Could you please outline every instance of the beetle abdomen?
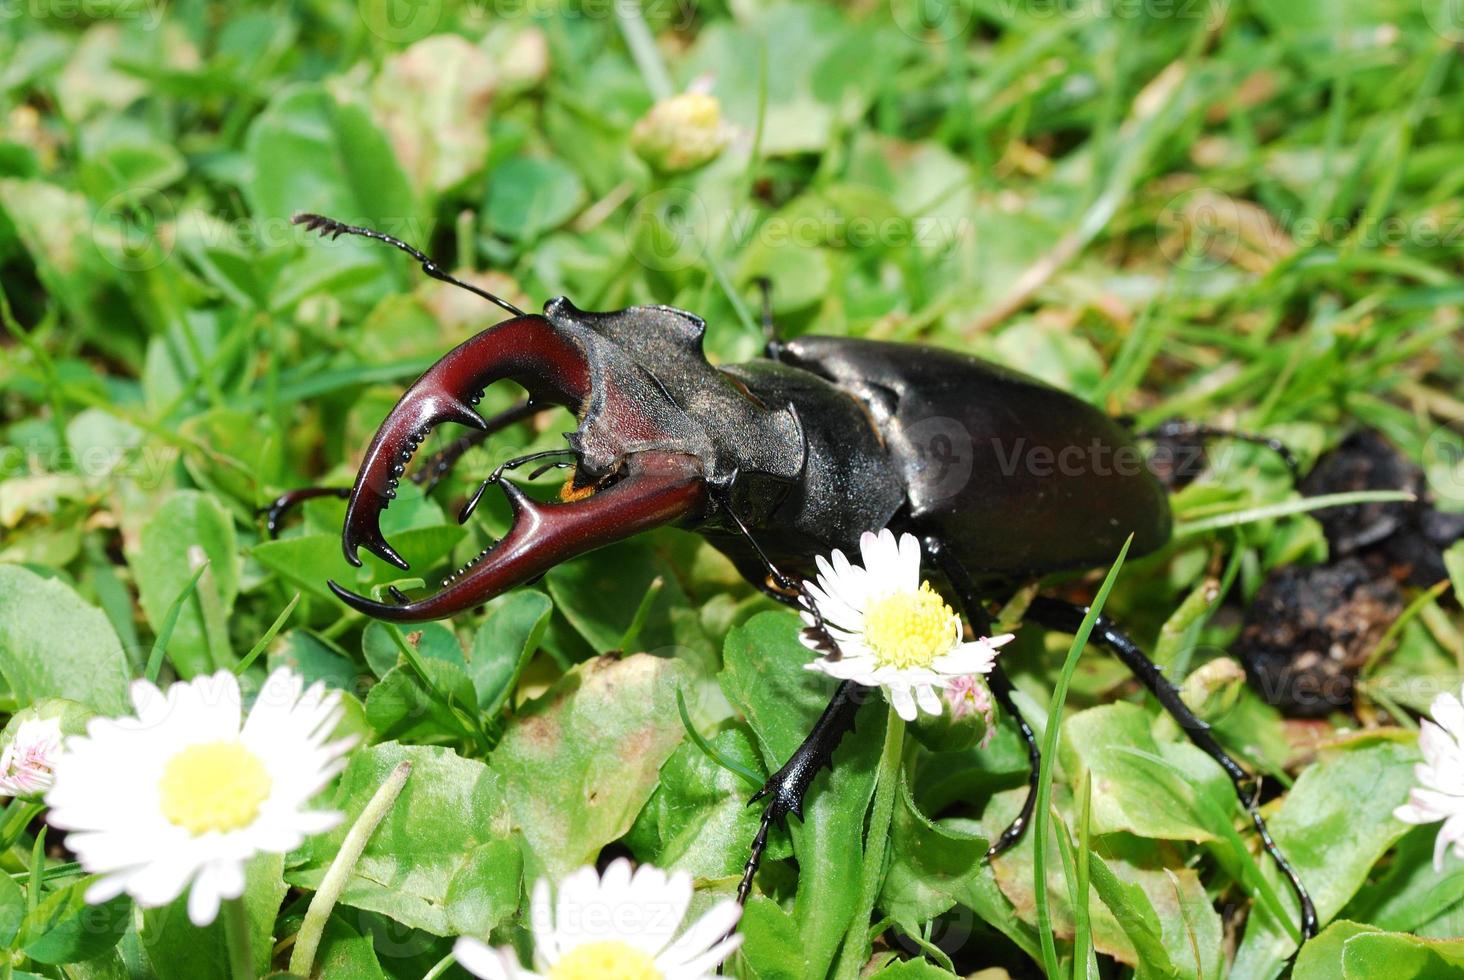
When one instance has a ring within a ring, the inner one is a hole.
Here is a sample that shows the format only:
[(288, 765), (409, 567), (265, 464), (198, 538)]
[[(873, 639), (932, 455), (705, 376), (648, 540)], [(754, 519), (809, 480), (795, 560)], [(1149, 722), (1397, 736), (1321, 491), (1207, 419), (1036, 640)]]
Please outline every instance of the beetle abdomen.
[(938, 535), (955, 549), (973, 574), (1021, 576), (1111, 563), (1129, 534), (1135, 535), (1132, 555), (1155, 550), (1168, 540), (1172, 524), (1167, 497), (1129, 433), (1090, 404), (1037, 380), (977, 358), (939, 348), (839, 338), (803, 337), (787, 343), (788, 361), (823, 376), (865, 403), (886, 441), (906, 487), (907, 507), (902, 517), (914, 533)]

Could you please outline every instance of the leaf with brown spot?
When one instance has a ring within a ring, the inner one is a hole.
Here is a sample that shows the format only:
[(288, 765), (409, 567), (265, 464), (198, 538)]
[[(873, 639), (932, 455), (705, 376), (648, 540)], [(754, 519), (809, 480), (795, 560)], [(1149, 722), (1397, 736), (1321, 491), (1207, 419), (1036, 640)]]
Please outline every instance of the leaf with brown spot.
[(675, 704), (676, 689), (690, 683), (689, 672), (682, 663), (639, 653), (621, 660), (605, 656), (574, 667), (542, 698), (526, 706), (522, 715), (510, 728), (491, 759), (492, 767), (502, 775), (514, 818), (526, 841), (526, 875), (531, 879), (546, 874), (553, 878), (594, 860), (603, 847), (626, 833), (654, 790), (660, 767), (681, 741), (683, 732)]

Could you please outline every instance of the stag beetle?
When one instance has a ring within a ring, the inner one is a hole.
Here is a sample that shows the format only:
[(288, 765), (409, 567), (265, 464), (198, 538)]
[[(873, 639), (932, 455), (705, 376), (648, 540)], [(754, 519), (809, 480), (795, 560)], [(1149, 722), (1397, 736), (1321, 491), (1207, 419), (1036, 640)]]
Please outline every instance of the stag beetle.
[[(916, 534), (979, 635), (991, 627), (985, 601), (1004, 598), (1043, 574), (1107, 566), (1132, 534), (1131, 555), (1155, 551), (1172, 535), (1168, 495), (1139, 456), (1137, 434), (1082, 400), (1021, 373), (953, 351), (890, 342), (809, 336), (782, 341), (770, 330), (765, 359), (714, 367), (703, 354), (704, 320), (666, 305), (590, 313), (559, 297), (535, 315), (449, 275), (423, 253), (390, 235), (305, 213), (293, 220), (325, 236), (361, 235), (410, 253), (430, 276), (471, 290), (513, 316), (465, 341), (428, 369), (401, 397), (371, 441), (353, 488), (293, 490), (269, 508), (271, 532), (289, 505), (326, 492), (349, 498), (342, 539), (346, 559), (358, 566), (360, 546), (403, 570), (408, 567), (378, 526), (414, 454), (436, 425), (453, 421), (474, 430), (413, 472), (416, 481), (435, 484), (468, 447), (539, 410), (563, 405), (579, 419), (566, 448), (509, 461), (486, 480), (460, 515), (465, 521), (488, 485), (499, 485), (514, 513), (507, 535), (426, 597), (411, 599), (393, 587), (388, 603), (328, 583), (342, 602), (374, 618), (402, 622), (448, 618), (541, 575), (558, 563), (657, 526), (676, 525), (703, 534), (749, 581), (784, 603), (804, 605), (800, 582), (814, 574), (814, 557), (838, 549), (853, 553), (861, 532), (887, 527)], [(1199, 746), (1225, 768), (1263, 843), (1298, 896), (1304, 936), (1316, 934), (1317, 914), (1299, 876), (1271, 839), (1257, 806), (1255, 785), (1142, 650), (1105, 616), (1091, 634), (1119, 657)], [(745, 902), (772, 824), (800, 813), (809, 785), (852, 725), (864, 692), (845, 680), (803, 744), (753, 799), (767, 802), (737, 894)], [(993, 856), (1015, 843), (1031, 819), (1040, 754), (1035, 736), (1012, 699), (1012, 683), (998, 666), (990, 676), (993, 694), (1026, 739), (1031, 767), (1028, 798), (1019, 815), (991, 846)], [(557, 504), (535, 502), (502, 476), (505, 469), (546, 457), (571, 471)], [(1076, 632), (1087, 609), (1052, 597), (1036, 596), (1024, 619), (1055, 631)], [(488, 420), (473, 409), (487, 386), (506, 378), (526, 389), (529, 400)], [(1233, 435), (1272, 446), (1293, 469), (1294, 460), (1274, 441), (1200, 426), (1170, 427), (1156, 435)]]

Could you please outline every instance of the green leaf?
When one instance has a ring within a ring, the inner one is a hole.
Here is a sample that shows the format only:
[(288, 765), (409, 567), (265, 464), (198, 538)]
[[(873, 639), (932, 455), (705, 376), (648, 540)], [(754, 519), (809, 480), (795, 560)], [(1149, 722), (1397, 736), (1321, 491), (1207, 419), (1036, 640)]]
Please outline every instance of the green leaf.
[(27, 914), (27, 902), (25, 893), (19, 884), (8, 875), (0, 875), (0, 945), (10, 947), (18, 935)]
[(744, 941), (738, 955), (739, 975), (765, 980), (803, 980), (808, 974), (803, 950), (796, 921), (776, 903), (765, 896), (755, 894), (750, 897), (738, 926)]
[[(228, 980), (231, 976), (222, 915), (209, 925), (200, 929), (187, 918), (187, 893), (168, 905), (142, 911), (141, 938), (158, 980)], [(284, 860), (281, 855), (257, 855), (249, 864), (243, 900), (250, 927), (250, 948), (255, 967), (261, 974), (268, 971), (275, 940), (274, 931), (276, 919), (287, 890), (282, 874)]]
[[(461, 644), (453, 630), (442, 622), (429, 622), (414, 626), (404, 636), (405, 642), (425, 660), (437, 660), (462, 668), (467, 664)], [(383, 622), (375, 621), (368, 624), (363, 634), (362, 649), (369, 665), (382, 668), (382, 675), (404, 661), (391, 631), (393, 627)]]
[(491, 173), (484, 215), (485, 228), (491, 233), (515, 240), (530, 241), (564, 223), (578, 211), (585, 199), (585, 190), (577, 173), (562, 161), (552, 158), (516, 157), (503, 162)]
[[(1408, 828), (1392, 816), (1393, 810), (1405, 802), (1414, 780), (1412, 769), (1419, 756), (1414, 745), (1360, 735), (1338, 747), (1303, 772), (1267, 824), (1278, 846), (1293, 864), (1309, 890), (1323, 923), (1338, 913), (1364, 883), (1370, 869)], [(1260, 904), (1252, 912), (1234, 962), (1236, 974), (1267, 979), (1278, 974), (1296, 944)], [(1261, 865), (1266, 878), (1276, 884), (1288, 913), (1295, 915), (1296, 901), (1269, 860)]]
[[(1342, 918), (1371, 924), (1386, 930), (1434, 935), (1451, 935), (1457, 931), (1456, 913), (1464, 900), (1464, 867), (1450, 860), (1440, 872), (1433, 867), (1433, 855), (1438, 825), (1424, 825), (1410, 829), (1395, 848), (1385, 872), (1368, 887), (1360, 890), (1341, 914)], [(1430, 930), (1435, 923), (1442, 928), (1442, 932)]]
[(1441, 980), (1464, 977), (1464, 940), (1431, 940), (1403, 933), (1389, 933), (1372, 926), (1340, 919), (1305, 945), (1298, 955), (1292, 973), (1294, 980), (1371, 980), (1382, 976), (1393, 980)]
[[(809, 973), (821, 976), (826, 973), (859, 903), (853, 883), (859, 880), (863, 859), (864, 819), (873, 793), (875, 763), (883, 733), (882, 726), (864, 720), (843, 741), (834, 757), (832, 771), (818, 774), (807, 793), (803, 821), (790, 820), (790, 833), (800, 869), (793, 911)], [(796, 639), (801, 624), (797, 616), (786, 612), (760, 613), (728, 634), (724, 656), (726, 668), (719, 679), (729, 700), (741, 709), (756, 735), (767, 771), (779, 769), (807, 735), (831, 698), (835, 685), (830, 679), (804, 669), (812, 654)], [(866, 709), (872, 718), (879, 708)]]
[(387, 980), (387, 975), (383, 970), (370, 936), (364, 936), (336, 915), (328, 922), (315, 960), (317, 975), (322, 978), (345, 980)]
[(1376, 927), (1346, 920), (1339, 920), (1331, 924), (1312, 939), (1303, 945), (1296, 958), (1292, 973), (1293, 980), (1334, 980), (1342, 975), (1342, 960), (1344, 948), (1348, 940), (1361, 934), (1380, 932)]
[[(1204, 842), (1217, 836), (1189, 800), (1173, 793), (1156, 791), (1151, 770), (1123, 748), (1135, 749), (1154, 757), (1160, 755), (1160, 748), (1151, 735), (1149, 714), (1137, 705), (1119, 703), (1088, 709), (1066, 719), (1062, 728), (1063, 767), (1076, 782), (1085, 766), (1093, 775), (1092, 833), (1099, 835), (1123, 830), (1147, 838)], [(1206, 755), (1187, 746), (1166, 744), (1165, 751), (1184, 757), (1180, 766), (1191, 794), (1199, 793), (1227, 802), (1232, 792), (1224, 772)], [(1223, 813), (1229, 813), (1228, 801)]]
[(553, 606), (546, 594), (524, 588), (502, 596), (488, 603), (488, 616), (474, 635), (468, 667), (478, 699), (478, 707), (488, 718), (496, 717), (507, 705), (525, 668), (536, 651), (548, 625)]
[(89, 877), (71, 883), (45, 896), (34, 910), (26, 915), (20, 930), (19, 945), (26, 955), (40, 963), (60, 964), (93, 958), (114, 947), (120, 940), (131, 917), (132, 904), (128, 896), (120, 896), (100, 905), (90, 905), (84, 901), (85, 890), (97, 880)]
[(368, 692), (365, 702), (366, 718), (382, 739), (402, 739), (416, 741), (440, 741), (446, 738), (457, 740), (474, 737), (475, 733), (453, 708), (471, 715), (477, 712), (477, 699), (470, 680), (460, 667), (442, 660), (426, 659), (421, 663), (431, 687), (424, 683), (414, 667), (404, 664), (394, 667)]
[(414, 768), (401, 795), (376, 831), (346, 883), (340, 901), (345, 905), (382, 913), (404, 925), (440, 936), (463, 935), (485, 936), (518, 907), (522, 864), (500, 776), (481, 762), (461, 758), (448, 748), (388, 742), (355, 751), (342, 777), (332, 805), (346, 817), (336, 831), (315, 837), (291, 857), (292, 867), (285, 877), (293, 885), (316, 889), (349, 828), (394, 767), (407, 759)]
[[(142, 607), (155, 632), (161, 629), (169, 607), (197, 572), (190, 555), (197, 549), (209, 562), (209, 574), (225, 619), (231, 613), (239, 588), (238, 545), (232, 518), (213, 496), (197, 491), (181, 490), (171, 495), (143, 526), (136, 547), (128, 552), (128, 561), (138, 585)], [(204, 598), (196, 594), (182, 608), (169, 645), (170, 658), (184, 678), (214, 671), (203, 609)]]
[[(743, 780), (707, 756), (695, 743), (683, 742), (661, 768), (658, 786), (637, 820), (628, 842), (639, 859), (663, 868), (685, 870), (698, 879), (715, 879), (739, 875), (747, 857), (746, 851), (760, 824), (760, 809), (746, 805), (750, 792)], [(749, 734), (743, 728), (730, 728), (714, 734), (709, 743), (718, 753), (760, 774), (763, 766)], [(771, 861), (786, 856), (786, 847), (773, 844), (766, 857)]]
[(60, 579), (44, 579), (23, 567), (0, 564), (0, 670), (21, 705), (51, 696), (80, 702), (104, 714), (122, 714), (128, 707), (129, 665), (113, 628), (104, 613), (86, 603)]
[[(329, 578), (357, 591), (369, 591), (371, 584), (383, 584), (399, 579), (402, 573), (369, 553), (362, 552), (363, 566), (359, 569), (347, 564), (342, 556), (339, 535), (311, 535), (261, 542), (249, 552), (259, 563), (280, 575), (294, 586), (318, 597), (333, 597), (326, 584)], [(393, 546), (415, 569), (432, 567), (446, 558), (467, 532), (461, 526), (439, 525), (399, 531), (390, 535)]]
[(268, 664), (271, 671), (283, 667), (291, 669), (300, 675), (308, 685), (321, 680), (330, 688), (355, 693), (361, 689), (362, 673), (355, 663), (310, 632), (303, 630), (293, 630), (285, 634), (280, 645), (271, 650), (268, 656)]
[[(255, 217), (278, 221), (303, 210), (341, 217), (409, 238), (423, 238), (416, 199), (387, 139), (362, 106), (337, 100), (319, 83), (283, 88), (249, 127), (246, 152), (251, 171), (245, 190)], [(370, 243), (340, 243), (340, 251), (371, 253), (382, 262), (391, 250), (370, 247)], [(315, 254), (324, 250), (316, 245), (308, 250)]]
[(948, 910), (966, 890), (970, 879), (986, 873), (985, 856), (989, 842), (983, 837), (937, 824), (920, 812), (911, 796), (908, 784), (902, 779), (891, 828), (891, 857), (879, 903), (880, 908), (908, 930)]
[(913, 959), (893, 962), (872, 975), (883, 980), (952, 980), (956, 975), (926, 960), (920, 959)]
[(684, 737), (675, 704), (676, 689), (687, 682), (688, 669), (677, 662), (640, 653), (623, 659), (602, 657), (574, 667), (542, 698), (524, 706), (493, 755), (493, 768), (502, 775), (516, 824), (525, 838), (529, 876), (556, 879), (582, 864), (593, 863), (602, 848), (626, 833), (656, 786), (658, 770)]
[(598, 653), (614, 650), (631, 624), (644, 596), (658, 577), (664, 583), (646, 613), (638, 639), (639, 650), (655, 650), (678, 643), (674, 614), (689, 603), (678, 584), (674, 568), (645, 541), (631, 541), (601, 549), (586, 558), (556, 567), (547, 574), (546, 582), (556, 608)]
[(1393, 980), (1456, 980), (1464, 976), (1464, 939), (1433, 940), (1397, 933), (1362, 933), (1347, 940), (1344, 945), (1342, 959), (1343, 976), (1349, 980), (1368, 980), (1385, 976)]

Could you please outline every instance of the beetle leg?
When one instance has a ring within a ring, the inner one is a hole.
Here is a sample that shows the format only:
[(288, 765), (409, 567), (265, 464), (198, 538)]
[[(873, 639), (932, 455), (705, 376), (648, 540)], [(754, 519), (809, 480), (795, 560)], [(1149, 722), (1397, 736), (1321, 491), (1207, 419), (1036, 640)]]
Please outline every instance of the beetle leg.
[[(1027, 746), (1029, 763), (1028, 791), (1019, 813), (988, 849), (987, 858), (995, 857), (1013, 846), (1021, 837), (1030, 823), (1034, 811), (1041, 759), (1041, 752), (1036, 734), (1015, 703), (1013, 697), (1014, 685), (998, 661), (986, 677), (993, 696), (1003, 711), (1014, 720)], [(976, 635), (990, 635), (992, 626), (990, 618), (968, 574), (950, 549), (939, 539), (928, 536), (925, 540), (926, 551), (933, 556), (960, 601), (962, 610)]]
[(738, 904), (745, 904), (763, 855), (769, 830), (774, 823), (784, 823), (789, 814), (802, 818), (803, 803), (810, 784), (821, 769), (831, 766), (833, 754), (845, 735), (854, 728), (855, 717), (868, 689), (852, 681), (844, 681), (839, 685), (826, 708), (807, 737), (787, 761), (750, 800), (749, 804), (768, 800), (737, 890)]
[[(518, 404), (487, 419), (487, 428), (472, 430), (426, 458), (412, 473), (409, 478), (423, 489), (424, 495), (430, 494), (469, 450), (481, 444), (494, 434), (515, 423), (554, 406), (540, 405), (524, 400)], [(352, 487), (341, 487), (314, 486), (285, 491), (259, 512), (265, 516), (266, 532), (270, 538), (278, 537), (281, 526), (290, 511), (307, 500), (325, 496), (333, 496), (343, 499), (350, 498)]]
[(1254, 433), (1231, 430), (1183, 419), (1169, 419), (1149, 429), (1135, 432), (1135, 438), (1150, 440), (1163, 439), (1198, 439), (1201, 445), (1207, 440), (1227, 438), (1264, 447), (1279, 457), (1290, 473), (1293, 482), (1299, 482), (1301, 476), (1299, 462), (1290, 448), (1280, 440)]
[[(1215, 739), (1206, 723), (1195, 715), (1183, 701), (1178, 690), (1132, 640), (1115, 626), (1106, 616), (1100, 615), (1094, 625), (1092, 636), (1119, 657), (1185, 731), (1193, 743), (1218, 762), (1230, 778), (1242, 805), (1247, 811), (1267, 852), (1290, 883), (1300, 903), (1303, 936), (1309, 939), (1317, 934), (1318, 920), (1313, 903), (1298, 873), (1276, 845), (1257, 806), (1254, 781)], [(1077, 631), (1088, 610), (1084, 607), (1040, 595), (1031, 602), (1026, 615), (1028, 619), (1050, 629), (1068, 633)]]
[(765, 343), (764, 353), (769, 360), (781, 361), (784, 348), (784, 344), (774, 319), (771, 300), (772, 284), (771, 279), (765, 276), (760, 276), (754, 281), (760, 293), (761, 305), (760, 321)]
[(1020, 811), (1010, 824), (989, 847), (986, 857), (991, 858), (1003, 853), (1019, 840), (1030, 824), (1035, 807), (1041, 759), (1041, 752), (1035, 732), (1023, 716), (1012, 698), (1014, 688), (1010, 679), (998, 663), (987, 676), (989, 686), (994, 697), (1003, 711), (1013, 718), (1027, 746), (1029, 763), (1028, 790)]
[(266, 506), (260, 509), (257, 513), (264, 516), (267, 536), (271, 539), (277, 538), (283, 521), (293, 509), (308, 500), (328, 496), (346, 499), (350, 497), (351, 487), (309, 486), (283, 492)]

